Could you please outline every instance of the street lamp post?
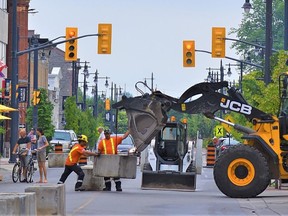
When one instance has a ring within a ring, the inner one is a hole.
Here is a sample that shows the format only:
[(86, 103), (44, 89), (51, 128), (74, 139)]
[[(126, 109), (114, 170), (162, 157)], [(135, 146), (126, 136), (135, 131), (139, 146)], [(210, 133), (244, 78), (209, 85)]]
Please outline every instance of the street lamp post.
[(84, 82), (83, 97), (83, 108), (82, 108), (84, 112), (86, 109), (86, 96), (87, 80), (88, 75), (89, 77), (88, 65), (86, 64), (90, 63), (85, 61), (84, 69), (83, 72), (84, 78)]
[(240, 66), (240, 70), (239, 85), (240, 91), (242, 94), (243, 90), (242, 84), (243, 78), (243, 62), (240, 62), (240, 65), (238, 64), (230, 64), (229, 62), (228, 67), (228, 72), (226, 73), (230, 73), (232, 74), (231, 70), (231, 66), (238, 66), (238, 67)]
[(94, 78), (95, 88), (94, 100), (95, 102), (93, 112), (93, 116), (96, 117), (97, 117), (98, 113), (98, 80), (101, 79), (106, 79), (105, 83), (105, 87), (108, 88), (109, 85), (108, 80), (111, 77), (100, 77), (99, 78), (98, 73), (99, 75), (98, 70), (97, 71), (96, 69)]
[[(270, 60), (272, 53), (273, 40), (272, 39), (272, 0), (266, 0), (266, 11), (265, 18), (266, 16), (265, 23), (266, 21), (265, 28), (265, 60), (264, 77), (264, 81), (266, 85), (270, 83), (271, 81), (271, 69)], [(245, 2), (243, 6), (245, 12), (248, 13), (252, 7), (250, 3), (250, 0), (245, 0)], [(287, 32), (284, 33), (284, 38), (286, 38)], [(288, 1), (285, 1), (285, 5), (287, 2)]]
[(151, 80), (151, 90), (153, 93), (154, 89), (154, 85), (153, 87), (154, 83), (154, 79), (155, 79), (153, 75), (153, 71), (151, 74), (151, 78), (144, 78), (144, 82), (147, 86), (147, 81), (145, 80)]

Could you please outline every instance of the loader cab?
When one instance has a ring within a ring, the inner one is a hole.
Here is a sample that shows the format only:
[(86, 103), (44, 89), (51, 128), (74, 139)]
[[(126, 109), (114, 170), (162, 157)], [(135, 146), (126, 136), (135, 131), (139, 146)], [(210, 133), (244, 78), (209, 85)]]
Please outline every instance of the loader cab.
[(177, 163), (182, 160), (187, 150), (186, 139), (187, 134), (186, 133), (186, 125), (181, 123), (172, 122), (168, 122), (164, 128), (157, 134), (156, 138), (157, 142), (154, 144), (156, 145), (154, 150), (156, 155), (158, 155), (160, 159), (159, 162), (165, 163), (169, 163), (170, 162), (174, 164)]

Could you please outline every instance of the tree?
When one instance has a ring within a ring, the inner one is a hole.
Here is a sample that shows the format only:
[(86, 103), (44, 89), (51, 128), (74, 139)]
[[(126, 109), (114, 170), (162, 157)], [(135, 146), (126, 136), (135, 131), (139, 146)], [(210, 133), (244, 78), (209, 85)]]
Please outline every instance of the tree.
[(65, 100), (64, 109), (65, 123), (66, 121), (65, 129), (69, 129), (74, 130), (76, 134), (79, 134), (79, 122), (81, 118), (80, 115), (81, 115), (81, 111), (78, 108), (76, 102), (76, 97), (74, 96), (70, 97), (69, 97)]
[[(242, 21), (238, 29), (234, 28), (230, 30), (229, 34), (236, 34), (238, 39), (244, 41), (253, 43), (257, 43), (260, 45), (265, 46), (265, 32), (266, 26), (265, 21), (266, 7), (265, 3), (261, 0), (254, 0), (251, 3), (253, 9), (248, 13), (244, 13)], [(284, 0), (279, 0), (277, 1), (273, 1), (273, 13), (272, 22), (273, 48), (277, 50), (283, 49), (284, 27)], [(248, 52), (251, 60), (254, 63), (263, 64), (263, 56), (264, 54), (263, 49), (258, 50), (261, 52), (251, 52), (251, 48), (255, 49), (249, 45), (244, 44), (240, 42), (235, 42), (232, 46), (243, 56), (247, 56)]]
[[(51, 140), (54, 130), (54, 126), (52, 123), (52, 118), (51, 118), (53, 110), (53, 105), (48, 99), (48, 92), (46, 89), (42, 88), (40, 88), (40, 93), (39, 98), (40, 96), (40, 102), (37, 104), (38, 108), (38, 127), (43, 129), (44, 133), (48, 140)], [(32, 126), (33, 120), (33, 106), (30, 106), (27, 110), (27, 123), (31, 129)]]

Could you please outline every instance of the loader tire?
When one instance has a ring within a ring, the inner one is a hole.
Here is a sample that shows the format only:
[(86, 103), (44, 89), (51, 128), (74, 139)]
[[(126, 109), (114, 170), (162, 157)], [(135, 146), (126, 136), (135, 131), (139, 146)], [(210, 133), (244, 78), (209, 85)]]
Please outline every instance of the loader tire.
[(149, 163), (145, 163), (143, 166), (143, 170), (148, 171), (152, 171), (152, 168), (150, 164)]
[(235, 198), (250, 198), (255, 197), (264, 191), (268, 186), (270, 181), (268, 164), (266, 159), (261, 152), (257, 149), (251, 146), (241, 144), (229, 148), (222, 153), (217, 160), (214, 166), (214, 179), (217, 186), (221, 192), (230, 197)]

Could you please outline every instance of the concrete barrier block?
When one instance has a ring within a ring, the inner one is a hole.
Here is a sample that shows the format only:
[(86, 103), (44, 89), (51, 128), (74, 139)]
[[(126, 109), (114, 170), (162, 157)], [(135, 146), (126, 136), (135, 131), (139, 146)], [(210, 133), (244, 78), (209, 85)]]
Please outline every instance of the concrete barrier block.
[(121, 155), (102, 155), (94, 158), (93, 173), (95, 176), (110, 177), (117, 177), (131, 179), (135, 179), (136, 177), (137, 161), (137, 157), (135, 156)]
[(81, 167), (85, 175), (82, 187), (86, 189), (84, 190), (91, 191), (98, 191), (103, 189), (104, 187), (104, 182), (103, 177), (97, 177), (93, 175), (93, 165), (86, 165)]
[(1, 215), (37, 215), (36, 202), (36, 197), (35, 193), (0, 193), (0, 211)]
[(47, 184), (43, 185), (34, 185), (26, 188), (24, 192), (33, 192), (36, 194), (37, 206), (37, 214), (40, 215), (66, 215), (66, 202), (65, 189), (65, 185), (63, 184)]
[(65, 162), (68, 155), (68, 153), (49, 153), (48, 156), (48, 167), (51, 168), (59, 167), (63, 167), (65, 166)]

